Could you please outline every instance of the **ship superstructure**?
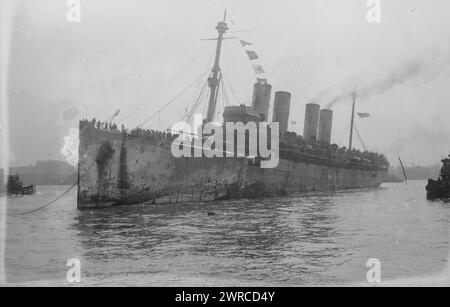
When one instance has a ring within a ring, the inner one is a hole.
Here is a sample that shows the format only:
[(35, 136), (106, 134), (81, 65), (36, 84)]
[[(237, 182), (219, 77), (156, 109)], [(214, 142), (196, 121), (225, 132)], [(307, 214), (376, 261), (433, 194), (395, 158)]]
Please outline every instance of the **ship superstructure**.
[(439, 176), (437, 180), (429, 179), (426, 187), (427, 195), (427, 199), (431, 200), (442, 199), (450, 199), (450, 155), (446, 158), (442, 159), (442, 167)]

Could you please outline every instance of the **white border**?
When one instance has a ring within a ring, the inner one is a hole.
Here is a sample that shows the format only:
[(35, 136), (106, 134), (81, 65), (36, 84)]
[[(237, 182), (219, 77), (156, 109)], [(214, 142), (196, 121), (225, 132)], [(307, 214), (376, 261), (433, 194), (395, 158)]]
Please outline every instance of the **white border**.
[[(2, 12), (0, 18), (1, 22), (0, 29), (1, 30), (0, 37), (0, 107), (0, 123), (2, 127), (0, 134), (0, 148), (3, 152), (0, 159), (0, 168), (4, 169), (4, 175), (6, 180), (9, 167), (8, 155), (9, 149), (9, 135), (8, 102), (8, 91), (9, 67), (10, 61), (9, 57), (10, 53), (11, 36), (12, 25), (14, 14), (14, 0), (2, 0), (0, 3), (0, 11)], [(1, 197), (0, 200), (0, 284), (4, 284), (7, 283), (5, 263), (6, 228), (7, 214), (7, 197)]]
[[(10, 38), (13, 19), (15, 9), (14, 4), (14, 0), (0, 0), (0, 7), (1, 14), (0, 37), (0, 107), (0, 123), (2, 127), (0, 134), (0, 150), (3, 150), (3, 154), (0, 160), (0, 168), (4, 168), (6, 177), (9, 169), (9, 163), (7, 154), (9, 151), (9, 136), (8, 103), (8, 81), (10, 45)], [(450, 286), (450, 254), (449, 252), (448, 262), (443, 272), (428, 276), (421, 276), (405, 279), (388, 280), (373, 284), (367, 283), (342, 285), (345, 286), (438, 286)], [(0, 196), (0, 285), (7, 284), (5, 265), (5, 249), (6, 231), (7, 209), (7, 198)], [(38, 284), (43, 285), (63, 285), (62, 280), (40, 280), (42, 281), (25, 282), (18, 285), (34, 285)], [(190, 286), (205, 286), (204, 282), (196, 285), (190, 283)], [(122, 279), (118, 282), (123, 283)], [(99, 284), (104, 286), (108, 284)], [(219, 284), (216, 286), (224, 286)], [(112, 284), (115, 281), (111, 280)]]

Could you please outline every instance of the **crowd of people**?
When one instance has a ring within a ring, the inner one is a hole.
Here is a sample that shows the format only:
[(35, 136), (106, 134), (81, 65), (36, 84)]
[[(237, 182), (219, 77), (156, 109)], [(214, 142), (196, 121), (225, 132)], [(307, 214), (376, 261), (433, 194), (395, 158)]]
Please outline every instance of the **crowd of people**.
[(89, 126), (100, 130), (120, 132), (127, 133), (127, 136), (133, 138), (144, 138), (150, 140), (168, 141), (172, 141), (178, 136), (169, 132), (163, 132), (151, 129), (143, 129), (138, 127), (128, 132), (125, 128), (123, 124), (120, 131), (119, 130), (117, 124), (109, 122), (105, 122), (97, 121), (95, 118), (91, 121), (85, 119), (81, 120), (80, 124), (80, 128), (83, 129)]
[[(345, 147), (340, 147), (336, 144), (327, 144), (322, 142), (314, 141), (307, 142), (301, 135), (298, 135), (294, 132), (286, 132), (282, 137), (283, 141), (297, 150), (307, 153), (328, 157), (340, 161), (352, 160), (381, 165), (388, 165), (389, 163), (384, 155), (373, 152), (365, 151), (363, 152), (357, 149), (352, 149), (350, 150)], [(145, 129), (138, 127), (129, 132), (127, 137), (136, 138), (142, 138), (153, 141), (173, 142), (178, 135), (170, 132), (160, 131), (149, 129)], [(88, 125), (90, 125), (100, 130), (113, 131), (119, 132), (117, 125), (115, 123), (98, 121), (94, 118), (92, 121), (82, 120), (80, 126), (82, 129)], [(122, 124), (121, 132), (128, 133)]]
[(306, 142), (306, 140), (300, 135), (298, 135), (294, 132), (286, 132), (283, 136), (283, 140), (288, 144), (292, 145), (302, 151), (325, 156), (341, 161), (350, 160), (360, 161), (380, 165), (389, 165), (388, 161), (384, 155), (373, 152), (365, 151), (363, 152), (359, 150), (354, 148), (350, 150), (345, 147), (340, 147), (336, 144), (329, 144), (321, 142), (315, 141)]
[[(80, 128), (83, 129), (89, 125), (100, 130), (112, 131), (116, 131), (119, 132), (118, 127), (115, 123), (104, 121), (106, 122), (98, 121), (95, 118), (90, 121), (86, 119), (81, 120), (80, 123)], [(123, 124), (122, 126), (122, 132), (124, 129)]]
[(177, 135), (170, 133), (172, 132), (159, 131), (151, 129), (143, 129), (138, 127), (132, 130), (131, 131), (129, 135), (130, 137), (143, 138), (150, 140), (157, 141), (174, 141), (177, 136)]

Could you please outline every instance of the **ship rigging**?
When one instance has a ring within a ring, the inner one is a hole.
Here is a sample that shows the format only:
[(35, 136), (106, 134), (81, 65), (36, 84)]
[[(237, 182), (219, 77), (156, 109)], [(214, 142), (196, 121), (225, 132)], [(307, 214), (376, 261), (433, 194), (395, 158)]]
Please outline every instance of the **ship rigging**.
[[(244, 105), (247, 97), (242, 98), (242, 91), (241, 95), (237, 95), (231, 83), (226, 77), (221, 67), (222, 52), (224, 40), (231, 40), (238, 39), (238, 37), (224, 37), (229, 28), (226, 22), (227, 12), (225, 11), (222, 20), (218, 22), (215, 28), (217, 32), (217, 38), (212, 38), (202, 39), (199, 41), (208, 41), (215, 42), (215, 49), (212, 67), (203, 73), (166, 103), (156, 110), (142, 122), (138, 126), (140, 129), (149, 124), (174, 133), (178, 131), (171, 131), (172, 123), (180, 121), (190, 123), (194, 115), (199, 113), (200, 106), (207, 102), (204, 114), (205, 122), (212, 122), (223, 112), (225, 107), (232, 105)], [(121, 119), (122, 124), (134, 113), (139, 110), (164, 89), (208, 50), (213, 46), (208, 45), (195, 57), (186, 65), (181, 68), (177, 73), (159, 88), (145, 101)], [(353, 138), (355, 132), (360, 144), (367, 152), (368, 150), (355, 124), (356, 101), (357, 97), (357, 90), (356, 85), (350, 94), (352, 101), (351, 117), (350, 124), (348, 145), (348, 149), (353, 149)], [(185, 106), (179, 111), (174, 113), (170, 107), (195, 87), (199, 88), (198, 93), (190, 106)], [(170, 117), (161, 122), (161, 113), (169, 109)], [(265, 113), (263, 117), (268, 117), (268, 112)], [(232, 95), (234, 103), (229, 100)], [(248, 32), (247, 31), (234, 31), (234, 33), (239, 32)], [(223, 105), (219, 109), (219, 101)], [(238, 73), (236, 78), (241, 81)], [(245, 41), (240, 41), (248, 44), (252, 45)], [(237, 83), (242, 86), (242, 82)], [(207, 88), (209, 89), (207, 97)], [(204, 84), (200, 87), (201, 82)], [(218, 96), (222, 96), (220, 100)]]
[[(216, 38), (201, 39), (200, 41), (215, 41), (215, 49), (212, 67), (202, 74), (191, 83), (180, 91), (171, 99), (155, 111), (137, 126), (141, 128), (150, 124), (155, 127), (156, 122), (161, 129), (161, 114), (169, 109), (170, 118), (164, 120), (166, 130), (168, 130), (172, 123), (178, 121), (184, 121), (188, 122), (192, 120), (193, 114), (198, 113), (201, 105), (207, 102), (206, 106), (205, 118), (205, 122), (212, 122), (221, 114), (226, 106), (241, 104), (248, 99), (242, 97), (248, 97), (247, 90), (241, 88), (240, 93), (233, 87), (237, 85), (242, 87), (242, 82), (233, 85), (227, 77), (221, 67), (223, 40), (235, 40), (239, 37), (224, 37), (229, 29), (227, 22), (226, 24), (227, 13), (225, 9), (223, 20), (217, 23), (216, 30), (218, 34)], [(142, 109), (148, 102), (159, 94), (165, 89), (190, 67), (207, 51), (213, 46), (209, 44), (186, 65), (184, 66), (172, 77), (135, 108), (123, 116), (120, 120), (122, 124), (132, 116)], [(171, 107), (195, 87), (199, 88), (202, 80), (204, 81), (193, 102), (190, 106), (185, 106), (177, 113), (173, 114)], [(242, 81), (240, 74), (236, 74), (236, 80)], [(251, 30), (243, 30), (239, 31), (233, 31), (233, 33), (244, 32), (248, 32)], [(209, 89), (208, 98), (205, 97), (207, 88)], [(158, 118), (157, 122), (154, 118)], [(207, 76), (206, 80), (203, 79)]]

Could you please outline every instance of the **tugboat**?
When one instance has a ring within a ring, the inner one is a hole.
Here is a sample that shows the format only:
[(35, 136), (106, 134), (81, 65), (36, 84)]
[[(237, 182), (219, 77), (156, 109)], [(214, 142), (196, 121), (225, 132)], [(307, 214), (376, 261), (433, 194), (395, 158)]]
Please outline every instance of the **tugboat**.
[(427, 195), (427, 200), (446, 199), (450, 199), (450, 155), (441, 161), (443, 163), (438, 180), (429, 179), (426, 187)]
[(32, 195), (36, 193), (36, 189), (34, 185), (32, 185), (24, 186), (18, 174), (14, 175), (9, 175), (8, 177), (8, 181), (6, 187), (6, 193), (4, 193), (8, 196), (15, 196)]

